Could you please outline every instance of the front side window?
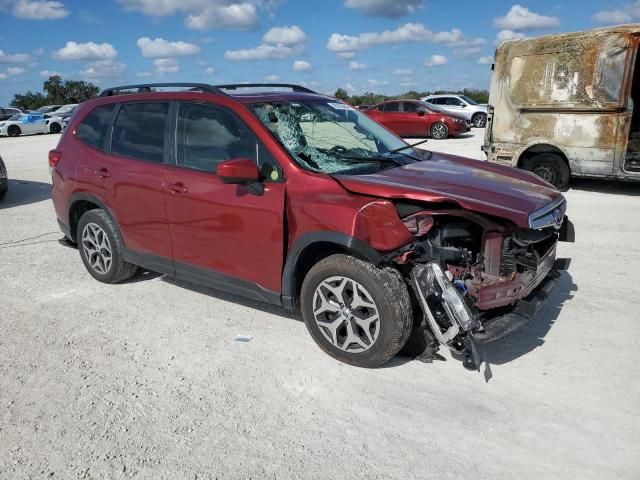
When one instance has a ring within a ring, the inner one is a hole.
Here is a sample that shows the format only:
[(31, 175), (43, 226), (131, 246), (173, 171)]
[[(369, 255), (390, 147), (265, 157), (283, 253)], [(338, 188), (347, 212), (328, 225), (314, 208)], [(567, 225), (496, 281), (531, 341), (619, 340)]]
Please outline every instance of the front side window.
[(179, 166), (215, 173), (219, 163), (230, 159), (247, 158), (257, 162), (258, 148), (256, 139), (252, 132), (233, 114), (225, 109), (206, 104), (190, 103), (182, 103), (179, 108), (177, 138), (177, 161)]
[(404, 112), (409, 113), (414, 113), (418, 112), (420, 106), (416, 103), (410, 102), (404, 102), (403, 107)]
[(85, 117), (76, 128), (76, 137), (85, 143), (95, 148), (104, 150), (107, 131), (110, 124), (113, 112), (116, 104), (109, 104), (98, 106)]
[[(407, 144), (361, 112), (339, 101), (330, 99), (320, 100), (258, 102), (251, 106), (255, 114), (287, 150), (296, 162), (304, 168), (312, 171), (328, 173), (353, 174), (373, 173), (382, 169), (393, 167), (399, 164), (411, 163), (421, 154), (406, 146)], [(393, 152), (400, 148), (402, 153)]]
[(165, 127), (168, 115), (169, 103), (165, 102), (138, 102), (122, 104), (115, 120), (112, 137), (111, 153), (115, 154), (159, 163), (163, 163), (164, 151)]

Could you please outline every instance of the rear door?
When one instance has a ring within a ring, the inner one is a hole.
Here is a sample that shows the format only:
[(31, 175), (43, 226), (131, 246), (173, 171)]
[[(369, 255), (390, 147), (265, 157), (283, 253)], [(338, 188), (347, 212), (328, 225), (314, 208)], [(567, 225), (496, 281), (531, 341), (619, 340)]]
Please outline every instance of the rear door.
[(384, 126), (398, 135), (405, 135), (408, 131), (404, 122), (403, 115), (401, 108), (401, 103), (393, 101), (382, 104), (380, 108), (382, 114), (379, 123), (382, 123)]
[[(170, 167), (167, 173), (165, 197), (173, 250), (174, 265), (178, 277), (266, 300), (270, 293), (279, 297), (284, 256), (284, 215), (285, 187), (281, 171), (266, 149), (238, 115), (223, 105), (185, 101), (176, 105), (175, 148), (175, 165)], [(247, 157), (258, 164), (264, 177), (264, 191), (260, 192), (244, 185), (224, 184), (215, 172), (222, 161)]]
[[(98, 107), (77, 126), (75, 135), (86, 144), (78, 156), (78, 189), (96, 193), (110, 209), (120, 228), (128, 255), (135, 255), (135, 262), (152, 270), (168, 273), (172, 273), (171, 246), (164, 199), (164, 181), (167, 168), (165, 151), (167, 144), (169, 102), (140, 101), (116, 105), (110, 104)], [(108, 117), (110, 126), (105, 130), (102, 125)]]

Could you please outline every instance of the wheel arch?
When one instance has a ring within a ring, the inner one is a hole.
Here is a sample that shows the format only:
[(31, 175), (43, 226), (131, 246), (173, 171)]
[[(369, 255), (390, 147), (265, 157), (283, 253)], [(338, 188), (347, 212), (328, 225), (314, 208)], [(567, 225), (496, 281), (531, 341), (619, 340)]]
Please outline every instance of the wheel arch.
[(299, 296), (303, 280), (311, 268), (319, 261), (333, 254), (340, 253), (351, 255), (378, 265), (383, 261), (382, 255), (366, 243), (354, 237), (338, 232), (323, 231), (307, 233), (298, 239), (288, 253), (283, 271), (282, 282), (282, 302), (285, 307), (295, 309), (299, 303)]
[(119, 234), (123, 239), (117, 219), (109, 207), (95, 194), (84, 192), (72, 194), (69, 204), (68, 214), (70, 235), (72, 236), (71, 240), (77, 243), (77, 226), (81, 216), (86, 212), (95, 209), (103, 209), (114, 221)]
[(566, 153), (558, 146), (551, 143), (546, 143), (543, 142), (531, 144), (524, 148), (518, 157), (517, 168), (523, 168), (524, 163), (530, 158), (537, 154), (546, 153), (553, 153), (559, 155), (572, 173), (572, 169)]

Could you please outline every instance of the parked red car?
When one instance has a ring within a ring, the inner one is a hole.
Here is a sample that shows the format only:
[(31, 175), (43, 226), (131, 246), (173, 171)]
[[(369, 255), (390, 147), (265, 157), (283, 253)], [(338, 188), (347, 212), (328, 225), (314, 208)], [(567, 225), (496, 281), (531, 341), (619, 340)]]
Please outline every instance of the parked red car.
[(423, 102), (416, 100), (391, 100), (376, 105), (364, 111), (370, 117), (401, 137), (430, 137), (436, 139), (443, 139), (469, 132), (472, 125), (463, 118), (432, 110)]
[[(556, 260), (556, 241), (573, 237), (563, 195), (531, 172), (415, 149), (359, 111), (342, 102), (298, 86), (267, 85), (273, 91), (245, 91), (255, 85), (151, 84), (108, 89), (99, 98), (82, 103), (48, 159), (53, 179), (52, 198), (59, 225), (69, 241), (77, 244), (83, 264), (95, 279), (107, 283), (123, 282), (140, 267), (300, 311), (311, 336), (325, 352), (347, 363), (365, 367), (379, 366), (398, 352), (413, 333), (423, 339), (425, 351), (432, 355), (440, 344), (466, 355), (465, 366), (479, 368), (475, 340), (492, 340), (531, 319), (567, 263)], [(155, 92), (162, 87), (185, 88), (189, 91)]]

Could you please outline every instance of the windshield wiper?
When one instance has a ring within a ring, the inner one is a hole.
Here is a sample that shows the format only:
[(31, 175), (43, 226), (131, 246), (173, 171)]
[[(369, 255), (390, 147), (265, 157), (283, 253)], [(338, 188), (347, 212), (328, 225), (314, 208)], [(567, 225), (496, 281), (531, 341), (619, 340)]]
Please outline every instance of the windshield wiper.
[(409, 145), (408, 143), (407, 145), (394, 149), (393, 149), (385, 153), (390, 154), (399, 153), (405, 150), (425, 143), (429, 141), (426, 139), (421, 141), (414, 144)]
[(393, 163), (400, 166), (406, 165), (397, 159), (389, 156), (373, 156), (369, 157), (359, 156), (345, 156), (341, 155), (337, 157), (341, 160), (345, 160), (350, 163), (378, 163), (382, 162)]

